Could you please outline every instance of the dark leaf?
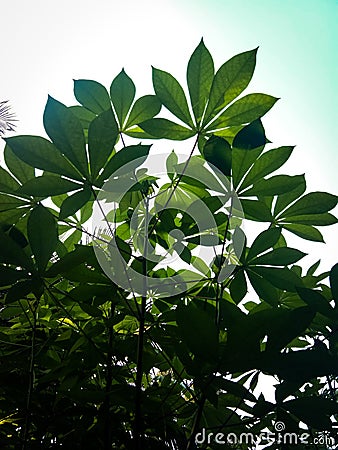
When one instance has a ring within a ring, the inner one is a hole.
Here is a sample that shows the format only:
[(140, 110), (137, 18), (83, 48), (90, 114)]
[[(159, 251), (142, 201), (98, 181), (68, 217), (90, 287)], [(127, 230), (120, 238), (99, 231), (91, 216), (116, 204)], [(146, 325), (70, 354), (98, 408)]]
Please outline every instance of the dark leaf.
[(44, 112), (44, 126), (48, 135), (60, 152), (62, 152), (86, 178), (88, 175), (88, 165), (86, 153), (86, 144), (82, 125), (78, 118), (64, 105), (51, 97), (49, 97)]
[(56, 247), (58, 239), (57, 224), (55, 218), (48, 210), (48, 209), (41, 205), (37, 205), (32, 211), (28, 219), (27, 227), (28, 239), (39, 271), (43, 272), (47, 265)]
[(205, 160), (217, 167), (220, 171), (226, 175), (231, 175), (231, 148), (228, 142), (224, 139), (217, 136), (213, 136), (208, 139), (202, 151), (202, 154)]
[(107, 163), (117, 141), (119, 132), (117, 123), (111, 108), (99, 115), (90, 123), (88, 131), (88, 150), (91, 174), (91, 178), (95, 180), (100, 171)]

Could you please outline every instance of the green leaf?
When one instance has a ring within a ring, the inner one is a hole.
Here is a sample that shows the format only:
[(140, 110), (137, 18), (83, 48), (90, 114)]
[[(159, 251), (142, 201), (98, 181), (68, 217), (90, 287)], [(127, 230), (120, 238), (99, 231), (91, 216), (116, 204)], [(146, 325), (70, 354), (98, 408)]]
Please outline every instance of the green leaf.
[(28, 206), (28, 204), (24, 201), (16, 197), (5, 194), (0, 194), (0, 210), (1, 212), (6, 211), (13, 209), (15, 209), (21, 206)]
[(296, 292), (296, 288), (302, 286), (302, 281), (296, 274), (296, 273), (287, 268), (267, 267), (261, 267), (255, 266), (250, 269), (259, 275), (270, 282), (273, 285), (279, 289), (284, 290), (290, 292)]
[(255, 258), (250, 261), (250, 265), (267, 265), (280, 266), (289, 265), (295, 263), (305, 256), (306, 254), (296, 249), (284, 247), (274, 249), (269, 252)]
[(110, 95), (121, 129), (123, 128), (123, 125), (133, 101), (135, 97), (135, 86), (133, 82), (123, 69), (114, 79), (110, 87)]
[(30, 244), (39, 272), (43, 272), (55, 249), (58, 241), (57, 223), (54, 217), (48, 210), (48, 209), (41, 205), (37, 205), (32, 211), (28, 219), (27, 226), (28, 240)]
[(248, 173), (245, 177), (241, 185), (242, 190), (265, 177), (267, 175), (280, 168), (290, 157), (294, 147), (289, 146), (287, 147), (286, 146), (273, 149), (268, 151), (262, 154), (254, 163), (252, 167)]
[(89, 126), (90, 123), (95, 119), (96, 115), (96, 114), (86, 108), (82, 106), (77, 105), (75, 106), (68, 107), (68, 108), (80, 121), (84, 129), (87, 130)]
[(252, 165), (259, 156), (263, 150), (262, 147), (258, 147), (258, 148), (247, 151), (247, 149), (241, 149), (233, 147), (232, 152), (232, 178), (234, 187), (237, 188), (240, 182), (247, 171)]
[(59, 219), (62, 220), (74, 214), (86, 204), (90, 199), (91, 195), (91, 191), (89, 187), (85, 186), (83, 190), (79, 191), (68, 197), (64, 200), (61, 206), (59, 215)]
[(18, 193), (22, 193), (38, 197), (46, 197), (63, 194), (67, 192), (77, 190), (83, 186), (81, 185), (55, 175), (42, 175), (26, 182), (18, 191)]
[(270, 209), (263, 201), (255, 200), (241, 199), (241, 203), (244, 213), (246, 219), (257, 221), (268, 222), (272, 222), (273, 218)]
[(305, 179), (303, 175), (290, 176), (284, 175), (277, 175), (271, 177), (267, 179), (262, 179), (256, 182), (253, 187), (243, 192), (241, 188), (241, 196), (261, 196), (266, 197), (286, 193), (291, 191), (303, 183)]
[(278, 241), (280, 237), (281, 233), (281, 228), (269, 228), (258, 235), (255, 239), (250, 249), (247, 256), (247, 261), (251, 261), (254, 257), (262, 253), (268, 249), (274, 246)]
[(338, 264), (335, 264), (332, 268), (330, 272), (330, 276), (329, 276), (332, 294), (334, 299), (335, 299), (336, 309), (338, 308)]
[(126, 129), (132, 126), (140, 123), (150, 119), (157, 115), (161, 109), (161, 103), (158, 98), (154, 95), (146, 95), (136, 100), (130, 112), (125, 128)]
[(199, 124), (203, 115), (208, 98), (214, 75), (214, 65), (212, 57), (201, 38), (201, 41), (193, 53), (188, 63), (187, 72), (187, 80), (191, 103), (193, 111), (197, 124)]
[(265, 94), (258, 93), (256, 94), (249, 94), (241, 98), (232, 104), (213, 122), (208, 126), (208, 130), (212, 130), (221, 129), (232, 126), (246, 124), (250, 123), (260, 118), (264, 115), (271, 109), (278, 99), (272, 96)]
[(119, 133), (118, 126), (111, 108), (99, 115), (90, 123), (88, 131), (88, 150), (92, 180), (95, 180), (100, 171), (106, 164), (113, 150), (118, 138)]
[(277, 289), (266, 279), (252, 271), (248, 269), (247, 274), (249, 279), (252, 286), (259, 297), (259, 298), (263, 300), (269, 304), (274, 307), (279, 305), (279, 295)]
[[(151, 145), (138, 145), (129, 146), (125, 147), (120, 150), (111, 158), (101, 174), (98, 179), (100, 181), (104, 181), (108, 178), (115, 172), (119, 169), (127, 165), (133, 161), (136, 160), (138, 166), (142, 164), (146, 159), (149, 153)], [(132, 171), (130, 167), (128, 172)]]
[(311, 225), (324, 226), (336, 224), (338, 221), (336, 217), (329, 213), (324, 213), (320, 214), (308, 214), (293, 216), (288, 216), (284, 219), (279, 219), (279, 223), (284, 221), (293, 223), (297, 223), (305, 225)]
[(58, 261), (51, 266), (45, 274), (46, 277), (54, 277), (60, 274), (62, 274), (85, 262), (89, 264), (95, 263), (96, 257), (94, 252), (94, 248), (89, 246), (78, 245), (74, 250), (66, 254)]
[(306, 188), (306, 183), (304, 179), (304, 182), (292, 191), (278, 196), (274, 207), (274, 217), (278, 217), (279, 214), (284, 210), (293, 202), (297, 199), (299, 199), (303, 193), (304, 193)]
[(337, 205), (338, 197), (334, 195), (328, 193), (322, 192), (313, 192), (305, 195), (297, 201), (291, 206), (283, 212), (283, 217), (298, 216), (302, 215), (326, 213), (332, 209)]
[(202, 154), (205, 160), (210, 163), (217, 167), (220, 171), (226, 175), (231, 175), (231, 148), (228, 142), (224, 139), (217, 136), (213, 136), (208, 139), (202, 151)]
[(159, 139), (152, 135), (148, 133), (147, 133), (138, 126), (133, 126), (133, 127), (123, 131), (124, 134), (133, 138), (140, 139), (150, 139), (154, 140), (155, 139)]
[(228, 104), (244, 91), (251, 79), (254, 71), (256, 60), (257, 48), (250, 51), (244, 52), (235, 56), (222, 65), (215, 75), (213, 80), (206, 111), (203, 121), (204, 124), (208, 124), (213, 117)]
[(153, 67), (152, 70), (152, 76), (154, 89), (157, 96), (163, 105), (173, 114), (185, 123), (192, 127), (193, 125), (185, 94), (181, 86), (175, 78), (171, 74)]
[(4, 151), (4, 157), (6, 164), (8, 168), (11, 172), (21, 183), (25, 183), (27, 181), (35, 177), (35, 171), (33, 167), (29, 165), (24, 162), (14, 153), (9, 144), (6, 144)]
[(167, 119), (161, 118), (153, 118), (155, 119), (150, 119), (139, 124), (140, 128), (150, 135), (154, 136), (156, 138), (160, 138), (176, 140), (184, 140), (194, 136), (195, 132), (187, 128), (173, 122)]
[(12, 264), (18, 267), (22, 267), (27, 269), (31, 271), (33, 270), (33, 266), (31, 258), (27, 255), (19, 245), (0, 228), (0, 239), (1, 243), (0, 254), (0, 262), (6, 264)]
[[(7, 138), (6, 141), (13, 151), (15, 155), (25, 163), (35, 168), (62, 175), (78, 180), (83, 180), (79, 173), (60, 152), (51, 142), (44, 138), (36, 136), (16, 136), (18, 137)], [(20, 180), (24, 183), (34, 177), (34, 169), (33, 172), (33, 177)]]
[(287, 230), (291, 232), (304, 239), (317, 242), (324, 242), (323, 236), (322, 235), (319, 230), (313, 227), (308, 225), (296, 224), (283, 224), (282, 227)]
[(235, 277), (231, 282), (229, 287), (230, 289), (230, 294), (235, 303), (238, 304), (245, 296), (247, 292), (247, 284), (245, 276), (245, 275), (242, 269), (236, 273)]
[(43, 121), (46, 132), (55, 145), (74, 165), (86, 178), (89, 175), (87, 158), (86, 153), (86, 143), (82, 125), (80, 121), (66, 106), (49, 96), (45, 109)]
[(176, 167), (175, 167), (178, 163), (178, 158), (173, 149), (172, 151), (169, 155), (166, 160), (166, 168), (168, 176), (172, 179), (174, 174), (176, 173)]
[(95, 81), (91, 80), (79, 79), (81, 80), (74, 80), (74, 94), (79, 103), (89, 110), (96, 114), (99, 114), (111, 108), (111, 105), (109, 95), (105, 87), (99, 83)]
[(20, 185), (11, 175), (8, 171), (1, 167), (0, 168), (0, 192), (7, 193), (11, 193), (13, 194), (20, 186)]

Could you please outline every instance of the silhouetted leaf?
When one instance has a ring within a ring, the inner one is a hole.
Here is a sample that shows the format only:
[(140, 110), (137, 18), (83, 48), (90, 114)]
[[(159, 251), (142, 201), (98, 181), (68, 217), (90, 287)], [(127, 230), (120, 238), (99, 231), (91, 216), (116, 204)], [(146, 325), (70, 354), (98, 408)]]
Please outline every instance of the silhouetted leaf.
[(29, 242), (39, 271), (43, 272), (47, 265), (56, 247), (58, 239), (57, 224), (55, 218), (48, 210), (48, 209), (41, 205), (37, 205), (32, 211), (28, 219), (27, 228)]
[(88, 165), (86, 153), (86, 144), (82, 125), (78, 118), (64, 105), (51, 97), (49, 97), (44, 112), (44, 126), (48, 135), (55, 145), (74, 165), (84, 176), (88, 176)]

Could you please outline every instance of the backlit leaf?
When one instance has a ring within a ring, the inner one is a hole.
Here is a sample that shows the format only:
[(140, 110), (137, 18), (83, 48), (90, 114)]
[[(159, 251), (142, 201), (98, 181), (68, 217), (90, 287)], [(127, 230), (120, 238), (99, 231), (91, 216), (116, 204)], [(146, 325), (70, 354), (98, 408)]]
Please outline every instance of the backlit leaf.
[(161, 102), (168, 110), (185, 123), (191, 126), (193, 125), (184, 91), (179, 83), (172, 75), (167, 72), (152, 67), (152, 72), (153, 84), (155, 92)]

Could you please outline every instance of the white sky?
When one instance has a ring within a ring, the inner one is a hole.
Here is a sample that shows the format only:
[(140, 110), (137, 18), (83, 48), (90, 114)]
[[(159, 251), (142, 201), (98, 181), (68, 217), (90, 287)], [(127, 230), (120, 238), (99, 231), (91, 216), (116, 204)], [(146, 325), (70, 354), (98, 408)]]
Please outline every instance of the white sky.
[[(84, 78), (97, 80), (109, 88), (111, 81), (123, 67), (133, 79), (138, 89), (138, 95), (152, 93), (150, 65), (169, 71), (184, 84), (187, 61), (202, 36), (215, 59), (216, 67), (237, 53), (260, 46), (256, 71), (247, 92), (263, 92), (281, 98), (264, 120), (268, 137), (276, 145), (298, 145), (286, 170), (290, 173), (305, 173), (309, 189), (337, 193), (337, 110), (336, 106), (337, 54), (336, 50), (338, 9), (336, 0), (193, 0), (147, 0), (143, 1), (89, 0), (13, 0), (6, 2), (2, 1), (0, 18), (2, 39), (1, 52), (0, 100), (9, 99), (19, 119), (17, 133), (22, 134), (43, 134), (42, 117), (48, 93), (67, 105), (75, 104), (72, 79)], [(323, 229), (327, 245), (314, 244), (298, 239), (295, 245), (312, 254), (304, 260), (307, 266), (318, 257), (323, 259), (322, 269), (327, 269), (337, 261), (337, 227), (331, 227), (330, 231)]]

